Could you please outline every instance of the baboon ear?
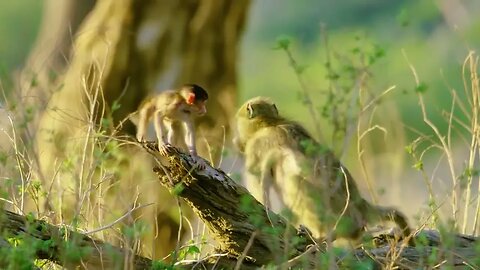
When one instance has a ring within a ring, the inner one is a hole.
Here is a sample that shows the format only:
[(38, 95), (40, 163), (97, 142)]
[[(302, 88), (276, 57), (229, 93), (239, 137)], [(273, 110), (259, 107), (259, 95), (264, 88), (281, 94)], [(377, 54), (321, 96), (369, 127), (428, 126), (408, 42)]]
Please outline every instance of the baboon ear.
[(278, 110), (275, 104), (273, 104), (273, 107), (276, 115), (278, 116)]
[(254, 113), (251, 103), (248, 103), (246, 108), (247, 110), (247, 114), (249, 119), (252, 119), (254, 117)]
[(187, 97), (186, 102), (189, 105), (193, 105), (195, 102), (196, 97), (194, 93), (192, 92), (193, 93), (189, 93)]

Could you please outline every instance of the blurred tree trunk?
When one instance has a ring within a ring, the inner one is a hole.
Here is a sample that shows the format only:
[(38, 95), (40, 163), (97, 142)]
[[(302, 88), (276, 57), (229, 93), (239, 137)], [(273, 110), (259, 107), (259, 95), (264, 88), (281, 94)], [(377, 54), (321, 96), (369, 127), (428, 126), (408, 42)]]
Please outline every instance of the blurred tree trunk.
[(20, 73), (17, 87), (18, 91), (13, 91), (13, 96), (11, 100), (18, 101), (9, 108), (15, 108), (15, 115), (18, 135), (24, 143), (18, 145), (30, 149), (34, 140), (36, 129), (41, 114), (44, 110), (55, 88), (55, 83), (59, 75), (63, 73), (70, 60), (72, 44), (74, 36), (83, 20), (93, 8), (96, 0), (64, 0), (60, 1), (56, 0), (45, 0), (43, 4), (43, 18), (36, 41)]
[[(53, 211), (55, 217), (65, 222), (82, 221), (81, 227), (96, 227), (106, 225), (136, 205), (152, 203), (156, 204), (133, 212), (124, 220), (130, 228), (138, 228), (138, 219), (147, 226), (148, 233), (142, 234), (144, 242), (130, 236), (139, 234), (140, 229), (133, 234), (111, 235), (109, 240), (114, 239), (134, 248), (142, 250), (145, 255), (157, 258), (166, 254), (176, 244), (179, 219), (175, 201), (157, 182), (152, 182), (150, 160), (142, 150), (112, 138), (109, 134), (134, 134), (134, 126), (128, 121), (123, 122), (130, 112), (135, 111), (142, 99), (149, 93), (189, 82), (200, 84), (209, 91), (211, 98), (208, 104), (209, 114), (200, 121), (200, 143), (206, 138), (212, 149), (219, 149), (224, 135), (229, 129), (229, 119), (233, 115), (236, 95), (236, 66), (238, 46), (250, 0), (230, 1), (203, 1), (191, 0), (169, 1), (137, 0), (99, 0), (77, 33), (73, 46), (73, 53), (70, 64), (55, 90), (41, 119), (36, 139), (39, 161), (39, 175), (48, 194), (45, 201)], [(102, 230), (97, 237), (107, 237)], [(205, 156), (207, 147), (199, 152)], [(213, 156), (219, 156), (218, 150)]]
[(76, 32), (81, 23), (89, 12), (93, 9), (96, 0), (64, 0), (60, 1), (56, 0), (45, 0), (44, 4), (43, 19), (36, 42), (26, 62), (25, 68), (22, 72), (21, 83), (22, 97), (34, 97), (34, 100), (26, 100), (35, 103), (38, 107), (38, 100), (44, 105), (50, 96), (51, 89), (49, 89), (57, 76), (63, 72), (68, 63), (71, 53), (70, 49)]
[(456, 30), (458, 29), (463, 30), (467, 27), (472, 23), (471, 17), (469, 16), (468, 9), (469, 4), (463, 1), (457, 0), (441, 0), (439, 1), (435, 1), (436, 4), (444, 18), (445, 22), (451, 29)]

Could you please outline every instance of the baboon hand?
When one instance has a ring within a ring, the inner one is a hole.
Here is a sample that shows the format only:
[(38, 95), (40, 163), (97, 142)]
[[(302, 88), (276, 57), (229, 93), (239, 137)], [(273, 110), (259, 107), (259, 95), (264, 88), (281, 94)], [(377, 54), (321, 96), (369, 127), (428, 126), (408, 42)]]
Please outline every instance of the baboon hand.
[(158, 149), (161, 155), (163, 156), (167, 156), (169, 152), (170, 152), (173, 147), (171, 144), (165, 143), (160, 143), (159, 141), (158, 148)]

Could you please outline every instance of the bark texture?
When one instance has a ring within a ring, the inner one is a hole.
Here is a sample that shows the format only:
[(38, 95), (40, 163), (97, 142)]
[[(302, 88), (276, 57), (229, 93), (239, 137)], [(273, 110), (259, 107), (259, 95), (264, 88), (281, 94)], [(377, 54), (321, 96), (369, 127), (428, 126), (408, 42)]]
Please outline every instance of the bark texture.
[[(289, 256), (296, 256), (305, 251), (307, 246), (314, 243), (308, 238), (306, 231), (296, 229), (282, 217), (268, 210), (249, 193), (246, 188), (230, 179), (223, 171), (209, 166), (201, 171), (196, 171), (195, 166), (197, 157), (186, 155), (173, 149), (168, 159), (167, 166), (155, 167), (154, 171), (159, 175), (160, 182), (172, 192), (176, 193), (192, 208), (195, 213), (207, 226), (217, 242), (217, 252), (245, 259), (247, 265), (251, 264), (259, 266), (272, 262), (282, 254)], [(163, 159), (158, 154), (156, 146), (148, 145), (146, 149), (159, 160)]]

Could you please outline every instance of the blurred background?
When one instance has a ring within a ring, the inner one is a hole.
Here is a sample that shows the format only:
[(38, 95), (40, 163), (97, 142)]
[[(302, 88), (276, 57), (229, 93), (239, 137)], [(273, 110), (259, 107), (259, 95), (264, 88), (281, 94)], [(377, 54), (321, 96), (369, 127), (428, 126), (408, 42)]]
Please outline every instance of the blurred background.
[[(325, 68), (326, 59), (325, 45), (321, 35), (321, 24), (325, 25), (333, 49), (347, 56), (354, 48), (363, 47), (365, 51), (376, 45), (383, 55), (371, 69), (373, 77), (372, 88), (381, 89), (396, 85), (396, 90), (392, 94), (402, 120), (408, 119), (408, 125), (423, 132), (430, 132), (418, 116), (420, 111), (416, 97), (410, 94), (415, 90), (415, 82), (405, 57), (406, 54), (417, 71), (421, 81), (427, 85), (426, 98), (429, 110), (440, 111), (450, 106), (451, 100), (450, 89), (463, 90), (461, 67), (469, 51), (478, 49), (480, 24), (475, 15), (480, 6), (476, 1), (445, 0), (441, 1), (419, 1), (411, 0), (391, 2), (378, 0), (357, 1), (347, 0), (340, 3), (333, 1), (302, 0), (294, 3), (284, 0), (252, 1), (241, 43), (241, 52), (238, 63), (239, 91), (240, 101), (256, 95), (274, 95), (288, 115), (298, 115), (298, 119), (303, 119), (308, 112), (298, 100), (299, 84), (286, 56), (280, 51), (274, 49), (279, 38), (286, 36), (293, 40), (293, 50), (299, 62), (307, 67), (306, 77), (313, 97), (321, 99), (318, 94), (327, 84)], [(43, 0), (19, 0), (12, 2), (5, 1), (0, 4), (0, 57), (0, 72), (4, 86), (11, 82), (12, 73), (21, 69), (33, 45), (41, 23)], [(440, 120), (441, 114), (431, 114), (436, 124), (445, 129), (447, 123)], [(458, 95), (463, 95), (463, 91), (458, 91)]]
[[(366, 197), (381, 204), (396, 206), (406, 213), (412, 222), (418, 224), (429, 223), (430, 210), (439, 208), (443, 220), (457, 219), (471, 233), (476, 228), (478, 179), (476, 140), (476, 96), (479, 84), (472, 75), (478, 73), (476, 53), (480, 45), (480, 2), (475, 0), (403, 1), (363, 0), (324, 1), (312, 0), (258, 0), (251, 2), (247, 11), (244, 31), (239, 41), (236, 76), (237, 80), (236, 107), (251, 97), (259, 95), (270, 96), (276, 102), (281, 113), (305, 125), (315, 136), (331, 146), (352, 171)], [(0, 65), (1, 87), (6, 92), (12, 91), (39, 32), (43, 11), (43, 1), (35, 0), (0, 1)], [(318, 114), (312, 118), (308, 104), (309, 98)], [(458, 192), (454, 195), (453, 184)], [(429, 121), (422, 114), (422, 108)]]

